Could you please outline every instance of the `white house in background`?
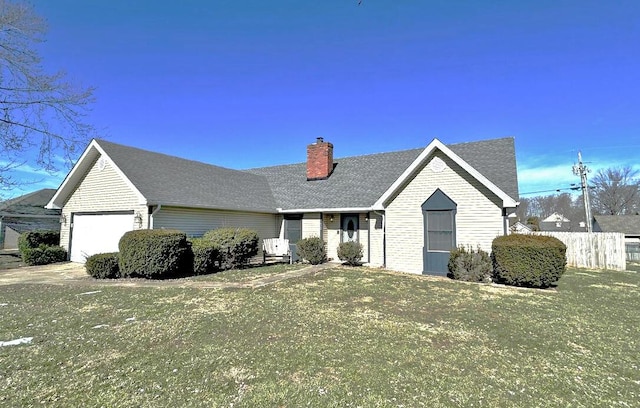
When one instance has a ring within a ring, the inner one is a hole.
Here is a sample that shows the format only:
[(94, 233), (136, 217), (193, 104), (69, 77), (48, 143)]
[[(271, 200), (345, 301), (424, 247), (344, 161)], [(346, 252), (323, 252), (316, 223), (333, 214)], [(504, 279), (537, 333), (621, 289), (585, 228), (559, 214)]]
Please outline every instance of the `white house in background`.
[(533, 231), (531, 227), (519, 221), (515, 223), (510, 227), (511, 232), (521, 234), (528, 234), (532, 232)]
[(435, 139), (424, 148), (334, 159), (332, 144), (319, 138), (307, 147), (307, 162), (239, 171), (148, 151), (100, 140), (92, 140), (46, 207), (62, 209), (61, 245), (69, 250), (71, 260), (82, 262), (87, 255), (117, 250), (118, 242), (124, 232), (134, 229), (174, 228), (198, 237), (208, 230), (220, 227), (247, 227), (257, 230), (261, 238), (281, 237), (293, 243), (304, 237), (320, 236), (326, 244), (329, 258), (336, 259), (339, 242), (357, 241), (365, 248), (363, 261), (370, 265), (413, 273), (446, 274), (449, 250), (459, 245), (468, 245), (489, 250), (494, 237), (508, 233), (508, 215), (516, 210), (518, 193), (514, 140), (510, 138), (446, 145)]
[(577, 222), (573, 222), (561, 214), (555, 212), (539, 222), (539, 227), (541, 231), (550, 232), (586, 232), (587, 230), (586, 225), (584, 221)]

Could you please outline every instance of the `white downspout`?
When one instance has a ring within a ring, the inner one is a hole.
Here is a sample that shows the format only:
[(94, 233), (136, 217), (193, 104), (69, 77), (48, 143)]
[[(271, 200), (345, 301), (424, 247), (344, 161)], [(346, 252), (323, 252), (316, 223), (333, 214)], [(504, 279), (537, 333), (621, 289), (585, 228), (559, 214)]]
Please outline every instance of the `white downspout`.
[(380, 215), (382, 218), (383, 240), (383, 267), (386, 268), (386, 216), (384, 212), (383, 213), (374, 210), (373, 213)]
[(149, 219), (150, 217), (149, 225), (148, 229), (154, 229), (154, 216), (159, 212), (162, 207), (163, 206), (159, 204), (153, 212), (151, 213)]

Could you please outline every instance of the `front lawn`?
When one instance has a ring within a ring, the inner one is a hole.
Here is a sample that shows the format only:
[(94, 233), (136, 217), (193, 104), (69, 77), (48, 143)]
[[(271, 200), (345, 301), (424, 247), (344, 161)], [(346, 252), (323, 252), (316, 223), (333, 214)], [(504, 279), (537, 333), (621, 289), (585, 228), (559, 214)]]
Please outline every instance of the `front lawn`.
[[(640, 395), (640, 273), (569, 270), (556, 289), (547, 291), (496, 287), (357, 268), (336, 268), (315, 275), (288, 280), (256, 289), (211, 289), (175, 287), (150, 287), (18, 285), (0, 287), (0, 342), (33, 336), (32, 343), (0, 347), (0, 406), (237, 407), (382, 407), (495, 406), (622, 407), (637, 406)], [(242, 281), (242, 270), (234, 275)]]

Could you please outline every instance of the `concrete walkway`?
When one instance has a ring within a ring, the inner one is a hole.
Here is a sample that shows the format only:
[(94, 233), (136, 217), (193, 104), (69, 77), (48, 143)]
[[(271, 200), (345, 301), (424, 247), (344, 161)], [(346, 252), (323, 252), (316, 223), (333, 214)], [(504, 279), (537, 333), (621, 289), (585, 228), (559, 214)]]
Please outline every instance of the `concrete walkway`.
[(330, 263), (307, 266), (299, 269), (257, 278), (253, 280), (234, 282), (220, 282), (201, 280), (193, 280), (189, 278), (162, 280), (132, 279), (101, 280), (90, 277), (85, 271), (84, 264), (69, 262), (64, 263), (0, 270), (0, 286), (19, 284), (81, 285), (117, 286), (122, 287), (180, 287), (203, 288), (258, 288), (282, 281), (308, 275), (312, 275), (326, 269), (338, 266), (340, 264)]

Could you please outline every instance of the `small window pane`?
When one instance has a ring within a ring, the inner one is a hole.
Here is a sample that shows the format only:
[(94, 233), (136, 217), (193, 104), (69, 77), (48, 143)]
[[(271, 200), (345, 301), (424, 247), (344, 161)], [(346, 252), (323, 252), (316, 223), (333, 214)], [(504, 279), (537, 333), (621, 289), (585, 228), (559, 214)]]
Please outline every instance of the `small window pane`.
[(453, 222), (453, 215), (451, 211), (427, 211), (427, 221), (428, 231), (452, 231)]
[(450, 251), (453, 247), (453, 233), (448, 231), (444, 231), (440, 232), (428, 232), (427, 238), (428, 240), (428, 250), (435, 251)]
[(448, 251), (454, 248), (453, 215), (453, 211), (426, 211), (427, 221), (427, 249), (433, 251)]
[(349, 238), (352, 239), (354, 235), (355, 230), (355, 226), (353, 220), (349, 220), (347, 226), (347, 233)]

